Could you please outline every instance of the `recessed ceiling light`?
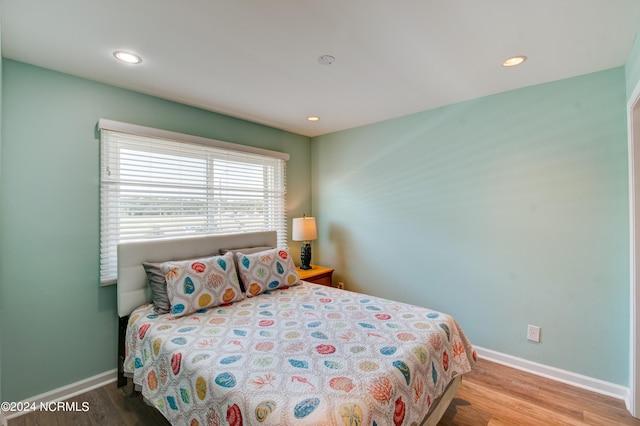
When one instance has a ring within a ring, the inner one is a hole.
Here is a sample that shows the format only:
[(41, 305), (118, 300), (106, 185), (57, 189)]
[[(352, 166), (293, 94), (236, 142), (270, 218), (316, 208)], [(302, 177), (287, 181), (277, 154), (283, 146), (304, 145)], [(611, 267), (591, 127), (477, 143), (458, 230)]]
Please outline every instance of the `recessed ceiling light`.
[(516, 66), (521, 64), (527, 60), (527, 57), (523, 55), (518, 55), (520, 56), (514, 56), (504, 60), (502, 63), (502, 66), (507, 67), (511, 67)]
[(112, 54), (116, 59), (122, 62), (130, 64), (138, 64), (142, 62), (142, 58), (138, 55), (130, 52), (124, 51), (116, 51)]
[(314, 122), (319, 121), (319, 117), (315, 116), (311, 116), (307, 117), (307, 120), (311, 122)]

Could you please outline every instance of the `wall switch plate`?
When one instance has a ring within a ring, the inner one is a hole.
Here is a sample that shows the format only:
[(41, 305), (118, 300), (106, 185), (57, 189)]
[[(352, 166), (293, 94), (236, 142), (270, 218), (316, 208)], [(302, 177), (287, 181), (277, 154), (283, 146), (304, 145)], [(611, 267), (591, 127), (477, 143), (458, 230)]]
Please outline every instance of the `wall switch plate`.
[(529, 340), (535, 342), (540, 342), (540, 340), (541, 328), (538, 326), (528, 325), (527, 338)]

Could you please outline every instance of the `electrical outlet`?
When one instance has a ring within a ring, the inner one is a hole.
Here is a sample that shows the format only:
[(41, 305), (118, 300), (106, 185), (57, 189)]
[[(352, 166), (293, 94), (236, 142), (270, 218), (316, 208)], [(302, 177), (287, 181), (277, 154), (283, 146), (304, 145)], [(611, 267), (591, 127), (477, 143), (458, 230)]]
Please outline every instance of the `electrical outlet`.
[(540, 342), (541, 328), (538, 326), (528, 325), (527, 338), (529, 340), (535, 342)]
[(339, 289), (344, 289), (345, 287), (344, 283), (342, 282), (338, 282), (336, 287)]

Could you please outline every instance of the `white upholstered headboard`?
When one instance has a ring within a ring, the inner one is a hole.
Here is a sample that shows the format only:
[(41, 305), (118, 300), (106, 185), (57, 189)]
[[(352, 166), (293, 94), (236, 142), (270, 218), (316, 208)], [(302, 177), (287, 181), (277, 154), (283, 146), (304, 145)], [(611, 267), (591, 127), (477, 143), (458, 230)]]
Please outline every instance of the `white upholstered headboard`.
[(276, 231), (259, 232), (179, 238), (125, 243), (118, 245), (117, 290), (118, 316), (123, 317), (128, 316), (135, 309), (143, 304), (151, 302), (151, 293), (147, 283), (147, 277), (142, 262), (159, 262), (173, 260), (191, 259), (204, 256), (218, 255), (220, 249), (233, 249), (264, 246), (277, 247), (277, 235)]

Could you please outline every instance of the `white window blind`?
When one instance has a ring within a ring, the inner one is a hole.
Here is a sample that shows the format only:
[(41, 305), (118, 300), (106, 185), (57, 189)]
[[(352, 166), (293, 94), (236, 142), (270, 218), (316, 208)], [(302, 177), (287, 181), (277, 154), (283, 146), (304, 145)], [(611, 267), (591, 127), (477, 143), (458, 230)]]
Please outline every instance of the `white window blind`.
[[(279, 158), (261, 153), (246, 152), (248, 147), (241, 146), (243, 151), (228, 149), (234, 144), (161, 131), (145, 132), (145, 128), (129, 125), (144, 134), (154, 133), (153, 137), (116, 131), (105, 128), (100, 129), (101, 151), (101, 285), (115, 283), (117, 269), (117, 244), (121, 242), (204, 234), (218, 234), (270, 230), (277, 230), (279, 244), (286, 245), (287, 225), (285, 206), (285, 154), (277, 153)], [(174, 139), (197, 139), (198, 143), (159, 138), (155, 134), (169, 135)], [(212, 145), (224, 145), (222, 149)]]

